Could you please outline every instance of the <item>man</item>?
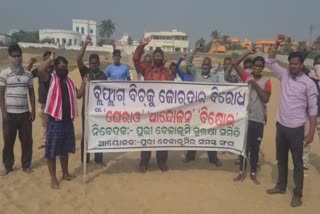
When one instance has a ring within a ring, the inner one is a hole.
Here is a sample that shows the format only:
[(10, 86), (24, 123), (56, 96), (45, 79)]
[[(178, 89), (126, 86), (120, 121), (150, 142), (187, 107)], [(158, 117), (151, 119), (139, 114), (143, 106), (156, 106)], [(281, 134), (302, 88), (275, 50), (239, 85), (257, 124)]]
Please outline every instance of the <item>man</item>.
[[(33, 80), (31, 72), (26, 70), (22, 67), (22, 50), (18, 44), (13, 44), (8, 47), (9, 61), (9, 66), (10, 67), (0, 72), (0, 105), (2, 113), (4, 145), (3, 150), (3, 162), (5, 170), (2, 174), (3, 176), (8, 174), (13, 171), (14, 159), (14, 145), (17, 133), (17, 131), (19, 132), (18, 136), (21, 143), (21, 148), (22, 152), (21, 163), (24, 172), (31, 173), (32, 149), (33, 140), (32, 135), (32, 123), (35, 119), (35, 98), (33, 84)], [(31, 112), (29, 111), (28, 100), (28, 94), (31, 105)]]
[(178, 60), (176, 64), (176, 71), (179, 76), (180, 77), (182, 81), (188, 81), (193, 82), (194, 80), (192, 76), (193, 75), (191, 75), (184, 71), (180, 69), (180, 68), (182, 61), (184, 61), (186, 57), (184, 54), (183, 56), (181, 56)]
[[(152, 80), (167, 81), (165, 80), (173, 81), (174, 77), (173, 72), (165, 67), (164, 66), (164, 53), (160, 48), (156, 48), (152, 54), (152, 59), (153, 63), (150, 67), (140, 60), (144, 52), (145, 46), (152, 40), (149, 38), (144, 38), (139, 45), (135, 51), (133, 58), (134, 66), (135, 64), (136, 71), (144, 77), (144, 81)], [(156, 154), (157, 162), (158, 166), (161, 171), (168, 171), (167, 161), (168, 155), (168, 151), (157, 151)], [(151, 151), (141, 151), (141, 157), (139, 167), (139, 171), (144, 174), (148, 170), (148, 166), (151, 155)]]
[[(147, 53), (143, 56), (143, 61), (145, 65), (150, 67), (152, 64), (152, 58), (151, 54)], [(137, 76), (138, 80), (143, 81), (144, 79), (140, 72), (137, 71)]]
[[(55, 189), (59, 189), (59, 183), (56, 176), (56, 157), (60, 155), (60, 160), (62, 171), (62, 179), (68, 181), (72, 180), (75, 176), (70, 175), (68, 167), (68, 153), (75, 153), (75, 135), (73, 121), (77, 116), (77, 105), (76, 98), (80, 99), (84, 94), (87, 78), (84, 78), (79, 90), (77, 90), (73, 82), (68, 76), (68, 61), (62, 56), (55, 57), (55, 53), (52, 53), (50, 57), (40, 65), (38, 75), (41, 81), (50, 83), (49, 86), (48, 95), (46, 103), (45, 111), (48, 115), (47, 134), (46, 141), (45, 156), (48, 161), (48, 168), (51, 178), (51, 188)], [(48, 68), (53, 62), (55, 69), (50, 76)]]
[[(48, 91), (49, 86), (48, 83), (41, 82), (39, 78), (38, 79), (39, 86), (38, 89), (38, 101), (40, 105), (40, 112), (39, 117), (40, 115), (42, 129), (41, 136), (41, 145), (37, 148), (40, 149), (45, 148), (46, 136), (46, 129), (48, 117), (48, 115), (44, 113), (44, 110), (46, 103)], [(43, 61), (45, 61), (50, 57), (51, 53), (50, 51), (45, 51), (43, 55)], [(36, 58), (32, 58), (28, 66), (28, 69), (31, 70), (33, 66), (36, 62)], [(38, 76), (38, 68), (35, 69), (31, 71), (33, 78), (37, 78)], [(52, 64), (48, 67), (48, 71), (51, 75), (54, 69)]]
[[(251, 87), (248, 109), (248, 127), (247, 132), (246, 153), (246, 158), (250, 152), (250, 177), (252, 181), (256, 184), (260, 183), (257, 178), (257, 166), (259, 154), (260, 146), (263, 136), (265, 121), (264, 113), (266, 110), (266, 105), (269, 101), (271, 93), (271, 83), (270, 79), (263, 76), (262, 73), (264, 69), (265, 64), (265, 60), (260, 56), (255, 57), (252, 62), (252, 75), (239, 65), (241, 61), (251, 54), (255, 54), (255, 49), (249, 49), (232, 62), (238, 74), (242, 79), (243, 82), (249, 84)], [(233, 181), (243, 181), (245, 178), (245, 173), (247, 162), (242, 155), (240, 158), (240, 172), (238, 176)]]
[[(237, 78), (233, 75), (226, 75), (231, 72), (232, 65), (231, 62), (231, 58), (228, 59), (228, 58), (224, 60), (224, 71), (219, 70), (215, 69), (213, 73), (212, 71), (212, 67), (213, 69), (211, 58), (207, 57), (204, 58), (201, 67), (201, 69), (197, 69), (193, 64), (193, 59), (196, 53), (202, 48), (202, 44), (198, 44), (192, 53), (188, 56), (187, 57), (186, 61), (187, 65), (187, 71), (193, 78), (195, 82), (201, 82), (220, 83), (227, 82), (226, 77), (228, 76), (229, 80), (227, 81), (236, 81)], [(218, 158), (217, 156), (217, 152), (215, 151), (208, 151), (208, 154), (209, 162), (214, 164), (218, 167), (222, 167), (222, 164)], [(194, 160), (196, 155), (196, 151), (191, 151), (191, 150), (186, 153), (185, 159), (184, 162), (189, 162)]]
[[(306, 75), (310, 77), (316, 85), (317, 89), (318, 89), (318, 93), (320, 92), (319, 79), (315, 74), (316, 66), (317, 68), (317, 63), (320, 64), (320, 62), (317, 62), (317, 56), (314, 60), (314, 66), (313, 71), (311, 71), (304, 65), (303, 64), (302, 72)], [(308, 145), (304, 147), (303, 152), (303, 164), (304, 170), (308, 170), (309, 168), (309, 157), (311, 149), (310, 145)], [(303, 59), (305, 60), (309, 54), (317, 49), (317, 45), (314, 41), (311, 45), (303, 50)], [(320, 110), (319, 112), (320, 104), (320, 100), (318, 96), (318, 112), (317, 123), (317, 127), (319, 126), (319, 122)], [(309, 127), (307, 123), (305, 126), (305, 133), (306, 135), (309, 131)]]
[[(280, 107), (277, 115), (276, 144), (276, 153), (278, 164), (278, 181), (276, 186), (272, 189), (267, 190), (267, 194), (282, 194), (286, 193), (288, 172), (288, 153), (290, 148), (294, 166), (294, 182), (295, 184), (294, 195), (291, 202), (292, 207), (302, 206), (302, 200), (303, 182), (304, 176), (302, 155), (303, 151), (303, 142), (305, 138), (305, 146), (309, 144), (313, 141), (316, 124), (317, 113), (318, 109), (317, 102), (318, 92), (316, 87), (310, 78), (303, 74), (302, 70), (303, 64), (303, 55), (299, 52), (291, 52), (288, 57), (289, 65), (288, 71), (277, 64), (275, 58), (279, 45), (285, 41), (285, 36), (280, 34), (276, 37), (275, 46), (270, 51), (268, 58), (266, 60), (266, 64), (281, 83), (281, 94)], [(309, 131), (306, 137), (304, 137), (304, 126), (309, 116)]]
[(169, 67), (170, 70), (172, 71), (174, 80), (176, 82), (180, 82), (182, 81), (179, 74), (178, 76), (177, 73), (177, 64), (174, 62), (172, 62)]
[(243, 69), (250, 74), (252, 73), (252, 64), (253, 62), (251, 58), (246, 58), (243, 62)]
[(108, 79), (111, 80), (131, 80), (128, 66), (121, 64), (120, 59), (121, 61), (121, 51), (117, 49), (113, 51), (113, 57), (114, 63), (110, 65), (106, 68), (105, 73)]
[[(85, 40), (77, 58), (77, 62), (79, 71), (82, 78), (82, 79), (87, 75), (89, 75), (89, 80), (107, 80), (107, 75), (106, 77), (105, 73), (100, 70), (100, 59), (98, 55), (96, 54), (91, 54), (89, 57), (89, 68), (85, 66), (82, 60), (85, 52), (88, 45), (91, 44), (92, 39), (88, 36)], [(82, 128), (81, 149), (81, 162), (85, 161), (84, 160), (84, 144), (85, 122), (85, 98), (83, 98), (82, 111)], [(104, 165), (103, 160), (103, 153), (95, 153), (94, 158), (95, 162), (98, 164)], [(90, 160), (90, 155), (88, 152), (87, 157), (87, 162), (91, 161)]]

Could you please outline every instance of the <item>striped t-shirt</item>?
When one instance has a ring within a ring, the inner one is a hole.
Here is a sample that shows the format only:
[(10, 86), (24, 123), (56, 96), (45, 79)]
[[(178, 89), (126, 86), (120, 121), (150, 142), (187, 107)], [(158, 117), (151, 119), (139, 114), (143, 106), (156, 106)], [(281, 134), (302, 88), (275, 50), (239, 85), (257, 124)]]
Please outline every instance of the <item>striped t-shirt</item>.
[(6, 88), (5, 93), (5, 97), (6, 109), (8, 113), (24, 113), (29, 111), (28, 100), (28, 90), (29, 88), (33, 88), (33, 77), (30, 71), (24, 70), (22, 72), (16, 73), (12, 72), (9, 68), (2, 71), (1, 70), (0, 77), (0, 86), (4, 87)]

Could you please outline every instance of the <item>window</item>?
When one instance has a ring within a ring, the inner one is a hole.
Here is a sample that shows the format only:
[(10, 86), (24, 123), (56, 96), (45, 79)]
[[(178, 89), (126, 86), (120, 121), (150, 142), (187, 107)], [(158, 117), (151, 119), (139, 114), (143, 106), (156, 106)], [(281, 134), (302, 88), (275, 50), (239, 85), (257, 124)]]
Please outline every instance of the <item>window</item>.
[(149, 47), (149, 51), (153, 51), (153, 47)]
[(175, 48), (175, 52), (181, 52), (181, 48)]
[(92, 30), (91, 28), (90, 33), (93, 34), (93, 29)]
[(79, 32), (79, 27), (76, 27), (76, 32)]
[(159, 40), (160, 39), (159, 36), (153, 36), (154, 41), (155, 40)]
[(60, 45), (60, 39), (58, 37), (56, 40), (56, 43)]
[(64, 37), (62, 40), (62, 45), (65, 45), (66, 43), (66, 39)]
[(184, 52), (188, 52), (188, 49), (186, 48), (183, 49)]
[(71, 46), (72, 44), (72, 39), (69, 39), (68, 42), (68, 46)]
[(81, 34), (84, 34), (84, 27), (81, 27)]
[(77, 44), (77, 39), (74, 39), (74, 46), (78, 45)]

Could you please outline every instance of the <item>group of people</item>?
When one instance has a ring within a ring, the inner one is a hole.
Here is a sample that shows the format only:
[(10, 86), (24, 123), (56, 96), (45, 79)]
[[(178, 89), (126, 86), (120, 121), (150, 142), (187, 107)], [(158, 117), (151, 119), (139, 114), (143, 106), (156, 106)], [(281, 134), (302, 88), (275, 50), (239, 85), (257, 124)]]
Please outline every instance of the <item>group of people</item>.
[[(276, 149), (276, 155), (278, 163), (278, 181), (276, 187), (266, 191), (270, 194), (286, 193), (288, 170), (288, 154), (291, 150), (294, 166), (294, 180), (296, 188), (290, 205), (296, 207), (302, 204), (303, 175), (304, 171), (303, 152), (313, 140), (316, 126), (320, 127), (320, 120), (318, 114), (319, 103), (320, 55), (314, 59), (314, 69), (308, 70), (303, 64), (304, 60), (309, 52), (316, 49), (315, 44), (306, 52), (291, 52), (288, 58), (289, 68), (285, 69), (278, 64), (275, 59), (277, 51), (281, 43), (285, 42), (285, 36), (278, 35), (275, 42), (275, 46), (271, 49), (267, 58), (257, 56), (252, 59), (247, 56), (257, 53), (253, 47), (234, 59), (228, 57), (224, 59), (222, 67), (214, 65), (210, 57), (204, 57), (200, 69), (193, 65), (193, 58), (202, 47), (200, 43), (189, 55), (180, 57), (176, 63), (171, 63), (168, 69), (165, 65), (164, 52), (159, 48), (155, 49), (152, 54), (144, 54), (144, 49), (152, 39), (144, 38), (133, 54), (133, 63), (138, 74), (142, 80), (203, 82), (214, 83), (247, 83), (251, 89), (248, 107), (248, 124), (246, 144), (246, 155), (250, 160), (250, 178), (254, 183), (259, 184), (257, 176), (257, 166), (259, 158), (259, 151), (267, 118), (266, 113), (266, 104), (270, 101), (271, 91), (271, 80), (263, 75), (263, 71), (266, 65), (281, 83), (281, 99), (279, 111), (277, 116)], [(113, 50), (113, 63), (106, 68), (104, 73), (100, 68), (100, 57), (96, 54), (90, 54), (88, 66), (83, 63), (83, 57), (87, 47), (91, 42), (91, 38), (87, 37), (84, 42), (77, 58), (77, 62), (82, 81), (81, 85), (78, 90), (69, 76), (68, 63), (66, 58), (48, 51), (44, 53), (42, 65), (30, 72), (35, 61), (31, 61), (26, 70), (22, 65), (22, 51), (18, 44), (10, 45), (8, 49), (10, 67), (0, 72), (0, 106), (2, 111), (4, 144), (3, 157), (4, 171), (1, 175), (6, 175), (13, 171), (14, 159), (13, 148), (17, 133), (21, 142), (22, 154), (21, 162), (23, 171), (31, 174), (32, 146), (32, 123), (35, 118), (35, 96), (33, 86), (33, 78), (38, 78), (39, 84), (39, 96), (38, 100), (41, 110), (41, 123), (43, 127), (43, 141), (39, 148), (45, 148), (45, 156), (48, 161), (48, 168), (51, 178), (51, 187), (57, 189), (59, 185), (56, 174), (56, 157), (60, 157), (63, 180), (72, 180), (73, 176), (69, 173), (68, 164), (68, 153), (75, 153), (75, 137), (73, 121), (78, 116), (76, 100), (83, 98), (82, 117), (81, 161), (84, 161), (84, 155), (85, 87), (87, 82), (92, 80), (131, 81), (129, 68), (121, 62), (121, 50)], [(158, 166), (161, 171), (168, 171), (168, 151), (156, 151), (156, 157)], [(148, 169), (151, 151), (142, 151), (139, 166), (139, 171), (144, 174)], [(241, 156), (240, 161), (239, 174), (233, 181), (242, 181), (246, 178), (247, 159)], [(208, 161), (219, 167), (223, 166), (216, 151), (208, 151)], [(188, 151), (183, 159), (186, 163), (195, 160), (196, 151)], [(94, 161), (98, 164), (103, 164), (103, 153), (94, 153)], [(181, 70), (180, 65), (186, 59), (186, 71)], [(28, 96), (31, 104), (31, 111), (28, 105)], [(90, 161), (89, 153), (85, 160)], [(244, 60), (243, 67), (239, 64)], [(309, 126), (306, 133), (305, 126)]]

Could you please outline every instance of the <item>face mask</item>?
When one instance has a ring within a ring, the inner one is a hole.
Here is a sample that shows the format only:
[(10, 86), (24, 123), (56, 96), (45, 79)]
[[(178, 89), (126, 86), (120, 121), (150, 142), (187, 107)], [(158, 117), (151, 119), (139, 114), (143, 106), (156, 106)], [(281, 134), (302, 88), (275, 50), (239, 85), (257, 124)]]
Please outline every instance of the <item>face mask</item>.
[(210, 73), (210, 69), (208, 69), (202, 68), (201, 70), (201, 74), (204, 75), (209, 75)]
[(255, 75), (260, 75), (262, 72), (264, 70), (259, 67), (253, 67), (252, 73)]
[(9, 55), (9, 65), (12, 71), (15, 72), (19, 72), (22, 68), (22, 57), (10, 57)]
[(249, 69), (246, 69), (246, 73), (247, 71), (249, 74), (253, 74), (251, 73), (253, 72), (251, 68), (247, 68)]
[(56, 73), (59, 78), (63, 78), (62, 79), (67, 77), (68, 73), (68, 69), (56, 69)]
[(316, 64), (318, 65), (314, 65), (314, 70), (317, 75), (320, 75), (320, 64)]

